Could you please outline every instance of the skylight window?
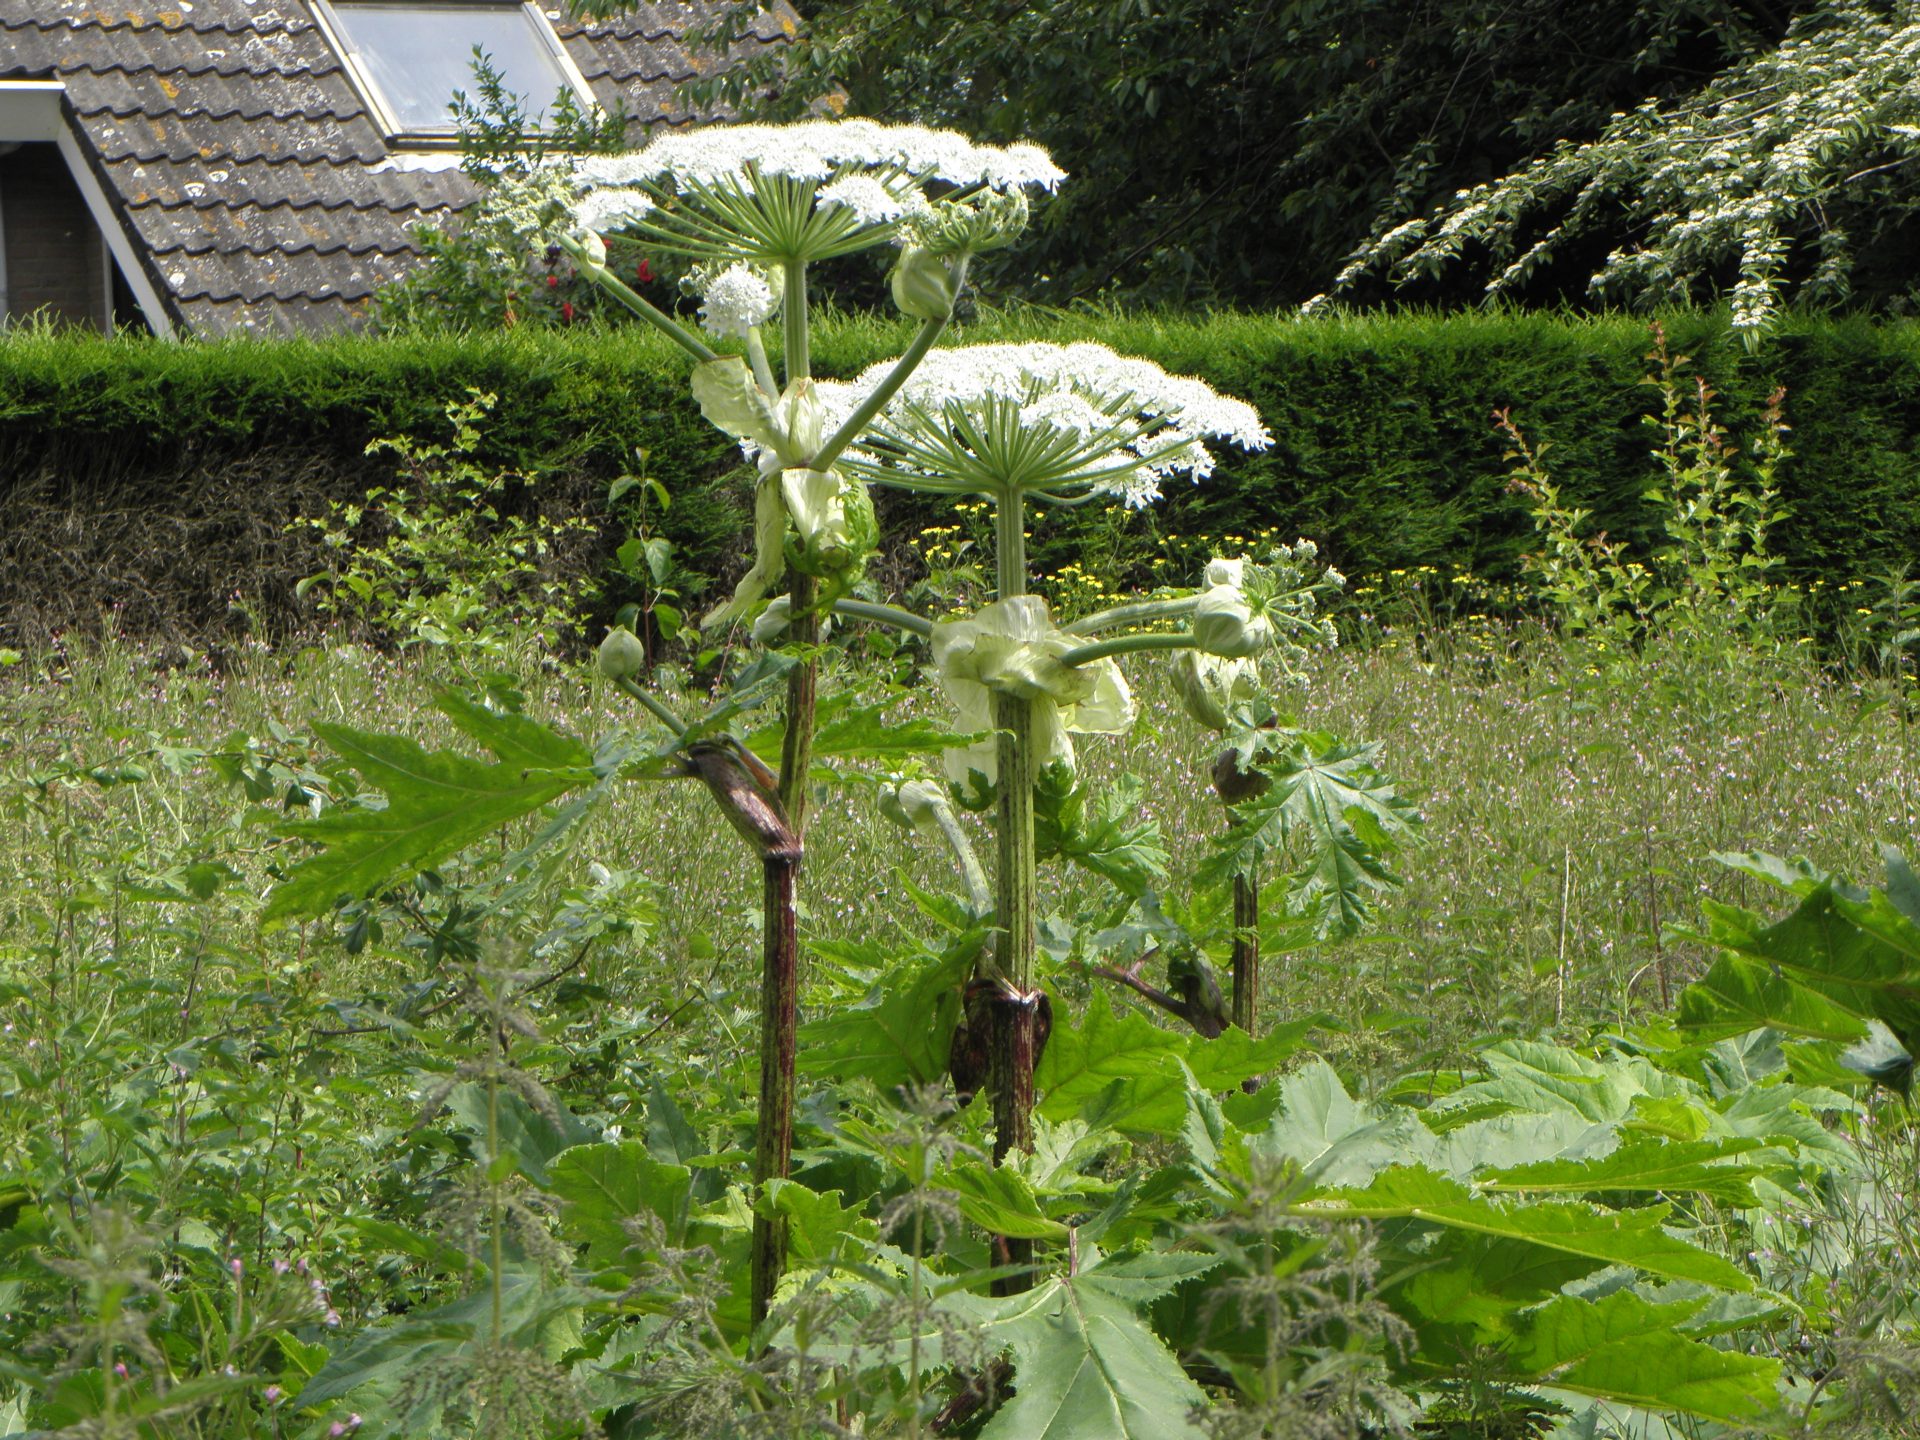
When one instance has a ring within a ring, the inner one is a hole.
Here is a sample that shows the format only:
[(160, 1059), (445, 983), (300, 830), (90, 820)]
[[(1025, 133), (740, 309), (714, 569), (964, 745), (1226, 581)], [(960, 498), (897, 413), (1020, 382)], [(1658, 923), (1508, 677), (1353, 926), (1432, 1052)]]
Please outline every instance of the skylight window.
[(451, 106), (456, 91), (477, 95), (472, 52), (478, 46), (529, 115), (550, 117), (558, 94), (571, 91), (583, 109), (591, 109), (592, 97), (545, 17), (532, 3), (438, 3), (434, 0), (335, 0), (316, 5), (368, 103), (390, 137), (446, 140), (457, 132)]

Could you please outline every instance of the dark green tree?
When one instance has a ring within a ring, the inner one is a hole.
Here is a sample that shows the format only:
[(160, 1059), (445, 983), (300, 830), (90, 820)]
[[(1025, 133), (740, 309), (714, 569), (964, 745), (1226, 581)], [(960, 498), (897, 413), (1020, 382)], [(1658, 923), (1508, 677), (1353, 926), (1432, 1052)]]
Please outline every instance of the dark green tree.
[[(1612, 115), (1648, 100), (1690, 96), (1732, 65), (1777, 43), (1812, 0), (1093, 0), (916, 0), (800, 0), (805, 23), (793, 44), (707, 82), (709, 95), (762, 118), (792, 118), (822, 106), (877, 118), (949, 125), (988, 140), (1038, 139), (1075, 177), (999, 280), (1032, 298), (1056, 302), (1106, 293), (1139, 299), (1284, 304), (1317, 294), (1363, 241), (1468, 187), (1505, 174), (1564, 139), (1597, 136)], [(714, 39), (753, 20), (757, 6), (739, 3), (714, 24)], [(1424, 292), (1444, 300), (1478, 292), (1462, 278)]]

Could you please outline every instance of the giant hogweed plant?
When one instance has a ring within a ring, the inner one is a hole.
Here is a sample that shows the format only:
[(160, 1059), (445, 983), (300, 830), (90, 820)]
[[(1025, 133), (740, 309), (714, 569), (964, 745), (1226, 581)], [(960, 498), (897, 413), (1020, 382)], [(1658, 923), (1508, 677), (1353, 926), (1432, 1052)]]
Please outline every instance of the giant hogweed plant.
[[(561, 1311), (595, 1327), (569, 1354), (629, 1434), (671, 1432), (678, 1400), (705, 1386), (757, 1412), (799, 1405), (791, 1430), (941, 1432), (1001, 1399), (988, 1436), (1192, 1435), (1208, 1399), (1194, 1373), (1249, 1407), (1304, 1414), (1342, 1395), (1344, 1434), (1403, 1431), (1410, 1413), (1382, 1385), (1438, 1417), (1485, 1408), (1479, 1392), (1457, 1394), (1458, 1356), (1486, 1355), (1497, 1393), (1543, 1387), (1553, 1414), (1601, 1399), (1730, 1425), (1773, 1426), (1777, 1365), (1713, 1343), (1777, 1304), (1721, 1253), (1758, 1176), (1817, 1172), (1803, 1118), (1846, 1098), (1782, 1087), (1755, 1117), (1683, 1073), (1541, 1047), (1489, 1055), (1488, 1077), (1419, 1113), (1355, 1102), (1323, 1064), (1243, 1095), (1298, 1047), (1313, 1022), (1297, 1018), (1254, 1035), (1258, 876), (1276, 852), (1293, 862), (1282, 917), (1311, 929), (1356, 926), (1414, 818), (1363, 750), (1295, 729), (1263, 694), (1256, 667), (1324, 637), (1313, 597), (1332, 582), (1308, 548), (1216, 561), (1195, 593), (1150, 596), (1059, 626), (1030, 586), (1024, 531), (1030, 506), (1152, 500), (1169, 477), (1204, 477), (1212, 442), (1267, 443), (1250, 407), (1097, 346), (937, 347), (974, 254), (1018, 235), (1030, 190), (1060, 179), (1041, 152), (855, 122), (705, 131), (535, 176), (525, 213), (611, 294), (689, 351), (700, 408), (757, 463), (754, 564), (706, 625), (754, 621), (762, 652), (704, 715), (645, 689), (637, 639), (610, 634), (599, 667), (649, 718), (590, 746), (499, 701), (447, 694), (441, 710), (492, 762), (340, 725), (314, 728), (385, 804), (336, 806), (287, 830), (323, 848), (284, 872), (268, 920), (323, 915), (539, 816), (538, 830), (500, 865), (501, 896), (539, 881), (583, 816), (623, 781), (698, 778), (764, 865), (761, 1074), (750, 1185), (731, 1183), (711, 1147), (676, 1140), (672, 1161), (629, 1139), (567, 1143), (563, 1128), (518, 1159), (488, 1144), (489, 1170), (533, 1179), (579, 1236), (578, 1288), (520, 1289), (542, 1326)], [(914, 895), (936, 939), (826, 950), (823, 985), (843, 995), (798, 1026), (796, 892), (809, 786), (853, 760), (909, 766), (938, 754), (943, 776), (897, 784), (890, 808), (954, 850), (964, 896)], [(1178, 665), (1186, 705), (1229, 743), (1214, 772), (1231, 820), (1190, 897), (1174, 893), (1153, 827), (1128, 821), (1126, 793), (1081, 794), (1072, 736), (1123, 731), (1133, 714), (1122, 661), (1156, 653)], [(875, 537), (870, 484), (987, 500), (993, 514), (995, 599), (969, 612), (920, 615), (853, 594)], [(810, 376), (805, 318), (810, 264), (892, 245), (894, 299), (921, 327), (902, 357), (843, 384)], [(894, 723), (858, 696), (817, 693), (822, 630), (829, 618), (891, 626), (922, 642), (956, 724)], [(689, 256), (712, 345), (598, 265), (610, 229)], [(899, 1139), (883, 1096), (939, 1083), (991, 1099), (944, 1123), (992, 1133), (984, 1154)], [(338, 1356), (311, 1384), (315, 1402), (377, 1388), (401, 1343), (458, 1343), (421, 1315)], [(1042, 849), (1111, 882), (1114, 903), (1064, 921), (1040, 911)], [(1187, 1036), (1094, 997), (1077, 1025), (1051, 999), (1077, 977), (1111, 979), (1190, 1022)], [(1344, 1247), (1383, 1303), (1330, 1315), (1313, 1300), (1328, 1246)], [(841, 1081), (803, 1143), (813, 1186), (792, 1179), (795, 1070)], [(975, 858), (956, 809), (993, 812), (992, 867)], [(946, 1217), (904, 1248), (867, 1213)], [(1209, 968), (1223, 936), (1237, 948), (1231, 1010)], [(1115, 1181), (1136, 1143), (1177, 1158)], [(1168, 960), (1168, 992), (1139, 978), (1150, 956)], [(956, 1217), (994, 1237), (983, 1250)]]

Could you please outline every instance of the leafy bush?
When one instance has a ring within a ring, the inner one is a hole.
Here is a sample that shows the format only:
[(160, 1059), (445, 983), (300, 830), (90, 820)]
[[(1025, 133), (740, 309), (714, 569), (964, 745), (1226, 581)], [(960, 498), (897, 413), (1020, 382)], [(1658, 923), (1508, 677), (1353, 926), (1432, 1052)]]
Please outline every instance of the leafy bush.
[[(446, 406), (473, 387), (499, 395), (477, 462), (551, 476), (539, 499), (564, 517), (597, 502), (642, 446), (675, 502), (655, 525), (690, 572), (727, 576), (748, 518), (735, 452), (702, 421), (686, 394), (684, 360), (638, 328), (611, 333), (428, 335), (193, 346), (28, 333), (0, 340), (0, 611), (10, 634), (33, 639), (116, 612), (128, 630), (207, 634), (227, 626), (235, 587), (270, 633), (304, 622), (292, 588), (324, 560), (283, 533), (286, 520), (359, 500), (381, 477), (362, 452), (375, 437), (435, 433)], [(1035, 532), (1035, 555), (1048, 572), (1078, 561), (1093, 535), (1112, 572), (1146, 579), (1165, 536), (1314, 534), (1333, 563), (1359, 577), (1427, 564), (1463, 566), (1492, 581), (1511, 579), (1532, 542), (1526, 508), (1505, 491), (1507, 466), (1488, 411), (1514, 405), (1533, 440), (1551, 442), (1556, 483), (1599, 529), (1646, 552), (1660, 544), (1659, 522), (1643, 502), (1647, 454), (1639, 423), (1658, 403), (1640, 383), (1646, 331), (1640, 321), (1490, 314), (1297, 320), (1240, 314), (984, 314), (965, 330), (966, 339), (1092, 338), (1253, 400), (1277, 438), (1265, 455), (1228, 457), (1203, 485), (1173, 491), (1153, 522), (1128, 521), (1115, 542), (1106, 516), (1054, 517)], [(1750, 434), (1777, 386), (1792, 395), (1794, 457), (1780, 473), (1781, 500), (1795, 516), (1775, 537), (1783, 578), (1836, 582), (1893, 567), (1920, 549), (1920, 328), (1859, 322), (1789, 321), (1764, 355), (1747, 357), (1720, 317), (1673, 315), (1667, 332), (1717, 394), (1716, 413), (1731, 431)], [(847, 376), (900, 348), (906, 328), (868, 318), (829, 317), (816, 327), (815, 369)], [(947, 512), (926, 504), (895, 509), (899, 522), (948, 523)], [(598, 569), (626, 535), (616, 524), (593, 563)], [(637, 597), (610, 585), (609, 610)]]
[(314, 593), (318, 611), (403, 648), (421, 643), (445, 649), (463, 664), (497, 660), (528, 638), (556, 652), (564, 634), (580, 624), (594, 587), (586, 576), (558, 577), (561, 556), (595, 530), (584, 516), (563, 521), (500, 513), (511, 488), (532, 488), (538, 476), (490, 472), (474, 461), (495, 396), (472, 390), (465, 402), (449, 403), (445, 416), (454, 433), (446, 443), (421, 443), (405, 437), (382, 438), (369, 445), (370, 452), (393, 455), (402, 471), (397, 484), (371, 488), (362, 503), (331, 502), (325, 517), (306, 517), (295, 523), (319, 533), (331, 556), (328, 570), (296, 585), (296, 595)]

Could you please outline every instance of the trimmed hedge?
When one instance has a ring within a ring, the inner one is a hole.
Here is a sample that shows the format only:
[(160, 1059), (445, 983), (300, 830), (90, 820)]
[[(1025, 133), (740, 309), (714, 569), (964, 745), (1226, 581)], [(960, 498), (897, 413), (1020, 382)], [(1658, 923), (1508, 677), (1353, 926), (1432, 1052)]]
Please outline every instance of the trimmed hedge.
[[(486, 435), (492, 461), (550, 475), (530, 501), (569, 514), (591, 509), (641, 445), (676, 499), (665, 526), (695, 568), (724, 573), (738, 566), (747, 481), (734, 450), (703, 423), (687, 396), (685, 358), (647, 332), (513, 332), (491, 335), (195, 345), (25, 332), (0, 340), (0, 635), (28, 641), (116, 606), (127, 629), (190, 634), (220, 626), (234, 597), (273, 631), (298, 622), (291, 584), (319, 563), (285, 524), (386, 476), (362, 451), (379, 435), (443, 433), (442, 408), (472, 386), (500, 397)], [(1504, 489), (1507, 464), (1489, 413), (1509, 405), (1567, 493), (1613, 535), (1648, 540), (1654, 518), (1639, 497), (1650, 473), (1644, 321), (1509, 314), (1328, 318), (1017, 313), (982, 317), (955, 340), (1093, 339), (1193, 374), (1256, 403), (1277, 439), (1266, 455), (1222, 454), (1220, 470), (1200, 487), (1181, 486), (1155, 514), (1162, 527), (1214, 535), (1271, 526), (1314, 537), (1350, 575), (1425, 564), (1466, 566), (1505, 579), (1532, 535), (1524, 510)], [(1718, 392), (1716, 416), (1743, 439), (1773, 386), (1785, 384), (1794, 455), (1782, 478), (1792, 515), (1775, 537), (1795, 577), (1849, 578), (1920, 554), (1920, 325), (1802, 319), (1750, 356), (1716, 315), (1667, 316), (1671, 343)], [(844, 376), (898, 351), (909, 330), (873, 317), (828, 317), (814, 341), (817, 372)], [(1064, 560), (1076, 545), (1073, 523), (1043, 527), (1040, 563)], [(894, 501), (895, 526), (932, 522), (938, 508)]]

